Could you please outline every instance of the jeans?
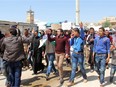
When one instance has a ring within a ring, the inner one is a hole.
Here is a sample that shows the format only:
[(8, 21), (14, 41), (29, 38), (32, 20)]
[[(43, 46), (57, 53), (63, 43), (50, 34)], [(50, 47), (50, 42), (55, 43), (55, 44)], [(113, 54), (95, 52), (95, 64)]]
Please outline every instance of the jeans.
[(112, 65), (110, 73), (110, 79), (112, 79), (113, 80), (115, 72), (116, 72), (116, 65)]
[(90, 64), (90, 69), (94, 70), (94, 65), (92, 61), (92, 59), (93, 51), (90, 51), (89, 59), (88, 63)]
[(79, 64), (81, 72), (82, 72), (82, 75), (84, 79), (87, 79), (86, 71), (85, 70), (83, 62), (84, 62), (84, 56), (85, 55), (81, 54), (72, 53), (71, 57), (72, 59), (72, 68), (71, 75), (69, 81), (74, 81), (74, 80), (76, 73), (77, 65)]
[(104, 83), (105, 70), (106, 64), (106, 59), (107, 55), (105, 54), (98, 54), (100, 55), (96, 54), (95, 57), (95, 61), (96, 71), (100, 77), (100, 82), (101, 84)]
[(11, 87), (20, 87), (21, 80), (22, 66), (22, 62), (20, 61), (16, 61), (18, 62), (5, 62), (8, 63), (4, 65), (7, 65), (6, 68), (7, 69), (6, 74), (7, 79), (8, 83), (10, 86)]
[(2, 73), (3, 65), (3, 60), (0, 56), (0, 70)]
[(33, 65), (32, 61), (31, 57), (32, 59), (32, 56), (33, 52), (31, 51), (30, 50), (27, 58), (28, 62), (32, 65), (31, 66)]
[(56, 53), (47, 53), (48, 62), (48, 66), (46, 74), (49, 75), (53, 68), (54, 73), (55, 71), (56, 73), (56, 69), (54, 64), (55, 54)]

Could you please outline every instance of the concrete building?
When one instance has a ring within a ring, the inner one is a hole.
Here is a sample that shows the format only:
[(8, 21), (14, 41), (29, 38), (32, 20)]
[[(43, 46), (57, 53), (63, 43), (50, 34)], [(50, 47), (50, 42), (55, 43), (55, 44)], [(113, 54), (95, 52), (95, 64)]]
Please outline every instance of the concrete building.
[(23, 34), (24, 29), (36, 29), (34, 30), (38, 29), (38, 28), (37, 24), (34, 24), (34, 11), (31, 10), (31, 8), (28, 12), (27, 10), (27, 19), (26, 17), (27, 21), (25, 22), (16, 22), (6, 21), (0, 20), (0, 30), (4, 33), (8, 32), (8, 29), (13, 25), (18, 25), (18, 27)]
[(104, 17), (101, 21), (100, 19), (99, 24), (103, 24), (104, 22), (109, 21), (112, 25), (116, 25), (116, 17), (112, 16), (108, 17)]
[(21, 22), (17, 22), (5, 21), (0, 21), (0, 29), (3, 33), (7, 33), (9, 28), (13, 25), (17, 25), (18, 23), (18, 27), (23, 34), (24, 29), (37, 29), (37, 27), (38, 29), (37, 24), (33, 24)]
[(51, 29), (56, 30), (61, 28), (61, 24), (51, 24)]

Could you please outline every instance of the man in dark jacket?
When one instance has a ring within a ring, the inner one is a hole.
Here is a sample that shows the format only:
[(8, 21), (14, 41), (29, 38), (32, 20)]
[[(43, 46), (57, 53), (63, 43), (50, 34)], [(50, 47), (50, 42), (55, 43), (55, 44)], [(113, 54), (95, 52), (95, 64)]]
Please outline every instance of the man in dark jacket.
[[(7, 67), (9, 72), (8, 75), (9, 81), (8, 79), (9, 83), (8, 83), (10, 87), (20, 87), (21, 80), (22, 64), (22, 60), (25, 58), (23, 46), (23, 43), (28, 43), (32, 41), (33, 35), (33, 34), (28, 38), (23, 38), (19, 36), (18, 38), (17, 33), (17, 32), (15, 28), (11, 28), (9, 29), (10, 35), (10, 36), (4, 39), (2, 45), (1, 44), (2, 50), (4, 50), (3, 60), (7, 62), (8, 67)], [(34, 31), (31, 32), (34, 33)]]
[(1, 49), (1, 43), (3, 42), (4, 36), (1, 32), (0, 30), (0, 73), (2, 73), (3, 63), (2, 59), (3, 55), (3, 51)]
[(87, 38), (87, 44), (90, 48), (90, 50), (89, 61), (88, 62), (90, 65), (91, 72), (95, 71), (94, 70), (94, 65), (92, 61), (93, 48), (95, 36), (95, 33), (94, 28), (91, 27), (90, 29), (90, 33)]
[(33, 70), (33, 74), (37, 74), (37, 71), (41, 70), (42, 71), (43, 71), (45, 66), (44, 65), (42, 62), (42, 47), (38, 48), (40, 44), (40, 36), (39, 38), (38, 33), (37, 29), (34, 33), (34, 37), (32, 42), (31, 45), (31, 50), (33, 51), (32, 58), (33, 61), (32, 66)]

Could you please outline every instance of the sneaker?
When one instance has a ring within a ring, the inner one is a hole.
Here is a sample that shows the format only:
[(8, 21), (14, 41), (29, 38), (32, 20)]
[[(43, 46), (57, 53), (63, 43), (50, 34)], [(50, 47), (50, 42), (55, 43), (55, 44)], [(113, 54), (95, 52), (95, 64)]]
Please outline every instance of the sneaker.
[(100, 87), (104, 87), (101, 83)]
[(60, 80), (60, 84), (62, 85), (64, 81), (61, 77)]
[(92, 68), (90, 72), (93, 73), (94, 71)]
[(105, 87), (103, 86), (107, 83), (106, 82), (102, 82), (104, 83), (100, 84), (100, 87)]
[(57, 72), (56, 70), (53, 74), (57, 76), (59, 76), (58, 70)]
[(9, 83), (8, 84), (7, 82), (6, 87), (11, 87)]
[(74, 81), (69, 81), (67, 84), (67, 86), (73, 86), (74, 85)]
[(46, 81), (50, 80), (49, 79), (49, 75), (46, 75)]
[(109, 66), (107, 64), (106, 69), (109, 69)]
[(2, 74), (2, 71), (0, 69), (0, 74)]
[(110, 77), (110, 83), (114, 82), (113, 81), (113, 77)]
[(37, 72), (33, 72), (32, 75), (37, 75)]
[(100, 76), (98, 76), (98, 80), (100, 80)]
[(87, 79), (83, 79), (85, 80), (82, 82), (87, 83)]

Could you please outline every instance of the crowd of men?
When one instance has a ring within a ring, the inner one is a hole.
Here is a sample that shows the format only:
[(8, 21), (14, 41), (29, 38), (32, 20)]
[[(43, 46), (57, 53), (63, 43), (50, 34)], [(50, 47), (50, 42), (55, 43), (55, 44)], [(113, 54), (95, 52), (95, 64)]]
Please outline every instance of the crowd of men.
[[(63, 77), (64, 77), (64, 73), (63, 66), (64, 59), (66, 59), (66, 63), (71, 66), (71, 72), (70, 76), (69, 81), (66, 85), (70, 86), (74, 85), (74, 79), (76, 75), (76, 72), (78, 68), (78, 64), (80, 66), (80, 70), (82, 74), (84, 80), (82, 81), (87, 82), (87, 78), (85, 66), (85, 63), (90, 66), (90, 69), (92, 73), (95, 69), (98, 74), (98, 76), (100, 83), (100, 87), (104, 87), (104, 82), (105, 70), (108, 65), (110, 58), (112, 59), (111, 66), (110, 78), (109, 80), (112, 84), (116, 68), (116, 30), (112, 36), (111, 36), (108, 30), (106, 30), (102, 27), (100, 27), (98, 31), (94, 31), (94, 28), (91, 27), (88, 31), (84, 32), (83, 25), (81, 22), (80, 25), (79, 23), (80, 28), (72, 28), (71, 30), (63, 31), (62, 29), (58, 29), (55, 33), (53, 30), (49, 28), (44, 31), (40, 31), (32, 29), (31, 32), (27, 29), (24, 30), (23, 34), (21, 34), (20, 29), (17, 28), (17, 25), (13, 25), (9, 30), (9, 32), (7, 35), (3, 35), (1, 31), (0, 32), (0, 70), (6, 77), (6, 87), (20, 87), (21, 83), (21, 78), (22, 68), (27, 69), (32, 68), (33, 72), (33, 74), (37, 74), (38, 70), (42, 72), (47, 66), (46, 75), (46, 80), (47, 82), (50, 78), (49, 77), (51, 72), (55, 72), (53, 73), (60, 78), (59, 82), (61, 86), (64, 82)], [(44, 57), (46, 61), (47, 65), (43, 65), (42, 61)], [(41, 40), (44, 40), (45, 39), (45, 43), (41, 45)], [(55, 67), (54, 60), (56, 60), (56, 65)], [(112, 57), (109, 55), (112, 54)]]

